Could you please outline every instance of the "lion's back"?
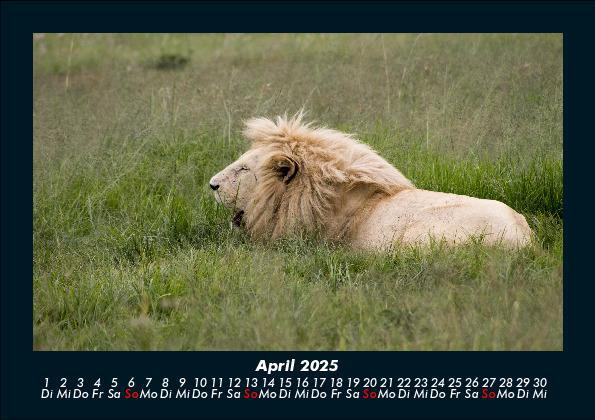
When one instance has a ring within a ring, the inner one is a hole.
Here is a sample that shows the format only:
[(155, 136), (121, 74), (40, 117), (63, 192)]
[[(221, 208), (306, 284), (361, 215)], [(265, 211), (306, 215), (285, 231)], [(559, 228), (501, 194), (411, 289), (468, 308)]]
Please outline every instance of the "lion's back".
[(444, 241), (451, 244), (460, 244), (476, 239), (488, 244), (500, 243), (513, 246), (523, 246), (530, 242), (531, 231), (524, 217), (500, 201), (480, 199), (467, 196), (410, 188), (382, 201), (362, 219), (352, 238), (353, 246), (360, 248), (386, 249), (396, 244), (426, 244), (433, 240)]

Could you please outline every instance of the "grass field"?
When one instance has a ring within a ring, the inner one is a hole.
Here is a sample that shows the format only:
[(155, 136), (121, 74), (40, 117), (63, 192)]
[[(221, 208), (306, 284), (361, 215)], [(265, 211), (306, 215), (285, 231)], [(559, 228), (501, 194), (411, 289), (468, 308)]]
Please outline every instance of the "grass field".
[[(257, 349), (286, 350), (562, 350), (562, 325), (563, 267), (562, 104), (562, 35), (543, 35), (135, 35), (34, 35), (33, 331), (36, 350), (176, 350)], [(297, 112), (302, 107), (320, 124), (356, 133), (420, 187), (501, 200), (525, 215), (536, 234), (535, 244), (518, 252), (474, 244), (459, 248), (398, 249), (390, 254), (366, 254), (305, 239), (256, 244), (230, 225), (230, 212), (217, 206), (207, 184), (210, 177), (237, 157), (248, 146), (239, 134), (244, 118)]]

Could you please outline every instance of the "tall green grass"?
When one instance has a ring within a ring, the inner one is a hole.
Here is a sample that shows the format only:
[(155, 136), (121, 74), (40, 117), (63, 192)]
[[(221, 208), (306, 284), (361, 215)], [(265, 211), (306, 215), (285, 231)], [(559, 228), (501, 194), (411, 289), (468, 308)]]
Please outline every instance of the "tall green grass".
[[(34, 42), (34, 227), (33, 326), (34, 349), (424, 349), (562, 349), (563, 178), (562, 173), (562, 76), (561, 35), (89, 35), (40, 36)], [(230, 225), (231, 213), (215, 204), (207, 180), (248, 147), (239, 134), (242, 118), (294, 111), (303, 106), (322, 124), (355, 133), (397, 167), (420, 188), (501, 200), (525, 215), (536, 234), (535, 244), (517, 252), (474, 244), (452, 250), (436, 244), (427, 249), (399, 248), (388, 254), (363, 253), (305, 238), (258, 244)], [(185, 65), (164, 70), (155, 64), (172, 55), (186, 58)]]

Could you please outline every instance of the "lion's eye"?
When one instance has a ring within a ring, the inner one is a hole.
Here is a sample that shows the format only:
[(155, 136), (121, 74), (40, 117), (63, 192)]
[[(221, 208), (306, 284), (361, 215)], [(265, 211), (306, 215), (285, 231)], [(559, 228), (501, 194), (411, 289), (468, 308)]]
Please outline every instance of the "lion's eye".
[(238, 168), (238, 172), (240, 171), (249, 170), (249, 168), (245, 166), (242, 166)]

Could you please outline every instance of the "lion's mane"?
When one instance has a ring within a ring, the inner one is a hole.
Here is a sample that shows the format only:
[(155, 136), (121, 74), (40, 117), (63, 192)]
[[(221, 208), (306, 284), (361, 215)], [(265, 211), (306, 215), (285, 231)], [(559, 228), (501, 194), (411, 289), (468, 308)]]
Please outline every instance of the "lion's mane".
[[(411, 182), (367, 145), (361, 143), (351, 135), (323, 127), (312, 127), (312, 123), (304, 123), (301, 112), (291, 118), (279, 117), (274, 121), (266, 118), (257, 118), (247, 121), (244, 134), (252, 143), (252, 148), (262, 149), (262, 159), (256, 174), (258, 180), (256, 188), (245, 212), (245, 226), (253, 237), (272, 238), (302, 232), (318, 232), (330, 239), (341, 239), (347, 235), (363, 210), (372, 201), (395, 194), (401, 190), (414, 188)], [(340, 216), (341, 196), (357, 188), (364, 188), (367, 193), (351, 214)]]

